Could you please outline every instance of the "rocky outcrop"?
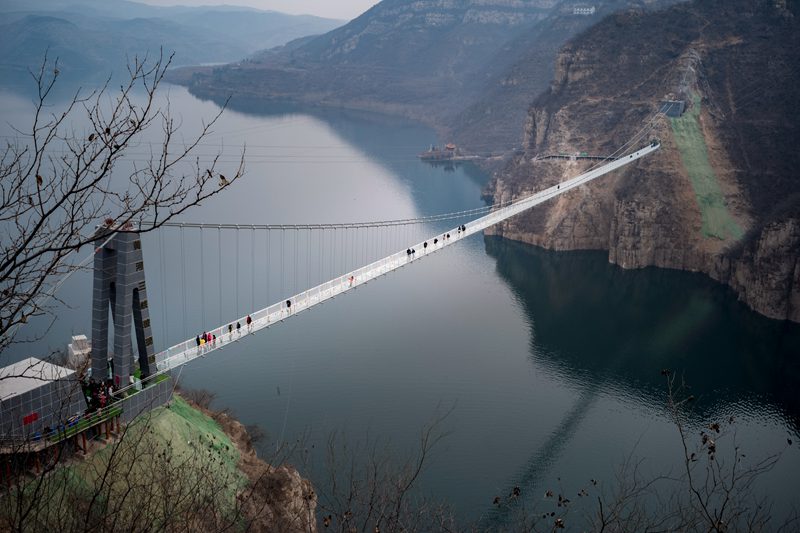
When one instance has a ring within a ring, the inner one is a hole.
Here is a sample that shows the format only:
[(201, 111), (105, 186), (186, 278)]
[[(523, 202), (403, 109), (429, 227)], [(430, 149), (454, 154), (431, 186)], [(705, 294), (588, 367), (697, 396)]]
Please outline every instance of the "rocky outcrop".
[(724, 258), (719, 272), (712, 272), (712, 276), (730, 285), (739, 295), (740, 299), (759, 312), (772, 318), (783, 319), (800, 322), (800, 217), (767, 224), (750, 245), (746, 246), (740, 256), (730, 260), (730, 268), (726, 271)]
[(213, 418), (236, 446), (240, 454), (239, 468), (248, 478), (250, 484), (237, 495), (243, 516), (253, 531), (267, 531), (279, 533), (291, 533), (298, 532), (313, 533), (317, 531), (315, 512), (317, 503), (317, 497), (310, 482), (302, 477), (297, 470), (290, 466), (271, 466), (257, 456), (251, 436), (243, 424), (225, 412), (216, 412), (190, 401), (192, 406)]
[[(749, 307), (772, 318), (800, 321), (798, 265), (800, 261), (800, 178), (794, 169), (800, 162), (796, 149), (799, 128), (791, 117), (800, 96), (797, 86), (798, 42), (797, 14), (773, 2), (706, 1), (682, 4), (657, 13), (629, 11), (611, 16), (566, 45), (557, 56), (552, 87), (531, 105), (526, 126), (524, 152), (495, 176), (486, 194), (496, 201), (508, 201), (582, 172), (589, 162), (537, 159), (537, 155), (585, 152), (595, 155), (610, 155), (648, 123), (663, 99), (680, 98), (695, 107), (701, 150), (710, 165), (721, 208), (710, 211), (708, 194), (688, 170), (694, 162), (685, 160), (670, 122), (661, 117), (640, 144), (655, 136), (662, 141), (662, 151), (495, 228), (493, 233), (556, 250), (608, 249), (609, 261), (627, 269), (654, 266), (702, 272), (732, 287)], [(721, 212), (746, 233), (741, 237), (710, 235), (705, 226)]]

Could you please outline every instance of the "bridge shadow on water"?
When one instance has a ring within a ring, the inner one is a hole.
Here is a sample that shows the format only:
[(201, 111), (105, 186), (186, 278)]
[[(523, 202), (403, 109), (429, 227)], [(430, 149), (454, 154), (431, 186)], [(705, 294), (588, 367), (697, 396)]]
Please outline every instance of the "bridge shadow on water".
[[(542, 482), (570, 443), (601, 394), (610, 394), (653, 406), (665, 406), (666, 388), (660, 369), (668, 369), (685, 378), (697, 399), (694, 416), (706, 420), (729, 412), (729, 405), (751, 402), (781, 417), (795, 435), (800, 427), (800, 397), (795, 393), (800, 385), (800, 362), (797, 358), (800, 336), (799, 325), (767, 319), (741, 305), (732, 291), (700, 274), (653, 268), (629, 271), (608, 263), (606, 252), (554, 252), (494, 237), (485, 237), (486, 253), (496, 259), (497, 273), (507, 282), (531, 323), (530, 356), (532, 364), (556, 374), (561, 382), (577, 391), (577, 397), (560, 421), (507, 485), (520, 487), (524, 493), (543, 492)], [(490, 509), (484, 516), (487, 524), (503, 528), (518, 505), (512, 504)]]

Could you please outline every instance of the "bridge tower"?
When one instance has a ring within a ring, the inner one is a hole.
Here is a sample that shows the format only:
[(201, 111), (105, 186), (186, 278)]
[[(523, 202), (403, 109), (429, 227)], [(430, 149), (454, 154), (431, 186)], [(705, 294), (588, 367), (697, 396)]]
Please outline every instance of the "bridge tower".
[(111, 233), (108, 225), (99, 228), (95, 234), (98, 247), (95, 254), (94, 264), (92, 326), (92, 376), (96, 379), (105, 379), (110, 376), (108, 364), (109, 358), (109, 307), (111, 311), (113, 325), (113, 379), (116, 387), (128, 386), (131, 372), (135, 369), (131, 334), (133, 325), (136, 334), (138, 353), (138, 364), (143, 379), (148, 376), (155, 361), (144, 272), (144, 266), (140, 235), (130, 224), (106, 241)]

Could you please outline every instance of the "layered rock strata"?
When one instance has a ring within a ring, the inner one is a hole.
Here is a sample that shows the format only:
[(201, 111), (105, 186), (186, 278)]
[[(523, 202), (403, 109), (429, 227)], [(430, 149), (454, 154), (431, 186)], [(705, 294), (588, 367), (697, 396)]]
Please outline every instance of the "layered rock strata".
[[(695, 137), (685, 136), (676, 120), (658, 117), (639, 145), (656, 136), (663, 142), (661, 152), (493, 229), (495, 234), (557, 250), (590, 249), (609, 250), (609, 261), (627, 269), (654, 266), (702, 272), (732, 287), (748, 306), (769, 317), (800, 322), (800, 184), (797, 117), (799, 46), (798, 14), (774, 2), (705, 2), (685, 3), (657, 13), (630, 11), (613, 15), (569, 43), (558, 54), (552, 86), (531, 105), (525, 131), (525, 150), (495, 176), (486, 193), (496, 201), (508, 201), (575, 175), (595, 163), (580, 159), (540, 159), (546, 154), (610, 155), (649, 123), (664, 100), (684, 100), (688, 106), (686, 120), (694, 120)], [(742, 230), (728, 233), (713, 230), (714, 225)], [(692, 153), (701, 154), (703, 162), (687, 156), (687, 142)]]

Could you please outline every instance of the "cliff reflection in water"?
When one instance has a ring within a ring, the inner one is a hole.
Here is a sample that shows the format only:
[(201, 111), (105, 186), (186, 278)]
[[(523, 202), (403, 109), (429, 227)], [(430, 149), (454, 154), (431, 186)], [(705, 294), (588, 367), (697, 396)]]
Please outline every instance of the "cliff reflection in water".
[(726, 404), (747, 398), (783, 412), (796, 432), (800, 418), (800, 397), (796, 393), (800, 384), (800, 326), (768, 319), (756, 314), (737, 301), (732, 291), (699, 274), (660, 269), (624, 270), (607, 262), (605, 252), (552, 252), (495, 237), (485, 237), (486, 252), (497, 260), (497, 272), (507, 281), (524, 308), (532, 325), (531, 352), (539, 364), (552, 367), (566, 380), (594, 383), (631, 391), (635, 397), (650, 397), (658, 402), (663, 400), (664, 382), (659, 369), (668, 368), (684, 376), (698, 398), (698, 407), (706, 412), (723, 410)]

